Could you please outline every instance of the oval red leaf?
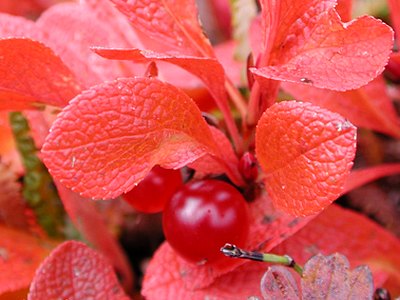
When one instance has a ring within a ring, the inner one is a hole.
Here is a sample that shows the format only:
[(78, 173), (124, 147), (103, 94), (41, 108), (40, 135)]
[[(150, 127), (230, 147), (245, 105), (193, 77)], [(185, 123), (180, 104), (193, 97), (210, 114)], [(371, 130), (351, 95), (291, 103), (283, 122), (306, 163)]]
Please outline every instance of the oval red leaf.
[(337, 198), (343, 190), (344, 183), (351, 168), (356, 148), (356, 128), (341, 116), (308, 103), (292, 101), (277, 103), (269, 108), (263, 115), (258, 124), (256, 132), (256, 154), (260, 164), (265, 173), (265, 184), (275, 206), (291, 214), (302, 216), (316, 213), (322, 210)]
[(96, 299), (125, 300), (129, 299), (124, 293), (118, 282), (117, 278), (112, 267), (106, 259), (99, 254), (82, 243), (73, 241), (69, 241), (63, 243), (58, 247), (46, 258), (38, 269), (29, 291), (28, 300), (57, 299)]
[(153, 78), (129, 78), (101, 84), (84, 92), (74, 99), (70, 103), (57, 118), (42, 149), (43, 159), (51, 174), (63, 184), (87, 197), (102, 198), (114, 198), (131, 189), (144, 178), (154, 165), (158, 164), (167, 168), (179, 168), (208, 153), (218, 153), (210, 131), (197, 106), (184, 92), (170, 85)]

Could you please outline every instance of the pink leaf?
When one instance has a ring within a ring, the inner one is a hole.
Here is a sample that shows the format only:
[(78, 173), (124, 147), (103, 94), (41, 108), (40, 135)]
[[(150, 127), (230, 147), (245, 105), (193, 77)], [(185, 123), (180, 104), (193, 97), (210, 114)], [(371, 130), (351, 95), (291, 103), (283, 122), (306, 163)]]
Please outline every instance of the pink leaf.
[(48, 258), (46, 258), (36, 272), (36, 275), (31, 285), (27, 300), (46, 299), (108, 299), (113, 300), (122, 299), (127, 300), (129, 299), (124, 293), (119, 284), (116, 276), (109, 262), (103, 257), (82, 243), (73, 241), (69, 241), (63, 243), (52, 252)]
[(387, 94), (384, 80), (382, 75), (360, 89), (343, 92), (332, 91), (299, 84), (285, 83), (281, 86), (298, 100), (310, 102), (340, 114), (357, 126), (368, 128), (400, 138), (400, 120), (396, 112), (392, 102)]
[(20, 39), (14, 38), (0, 40), (0, 81), (0, 109), (13, 109), (32, 108), (35, 103), (40, 103), (49, 104), (57, 106), (63, 106), (79, 92), (80, 88), (73, 75), (70, 71), (56, 55), (49, 48), (38, 42), (28, 39)]
[(218, 153), (210, 132), (195, 103), (179, 89), (153, 78), (138, 78), (120, 79), (93, 87), (72, 100), (56, 120), (42, 150), (44, 161), (52, 175), (64, 184), (85, 196), (100, 198), (114, 198), (130, 190), (145, 177), (148, 172), (157, 164), (167, 168), (179, 168), (206, 154)]
[(179, 53), (184, 54), (203, 57), (213, 57), (213, 51), (209, 41), (205, 36), (198, 21), (198, 11), (194, 0), (185, 1), (181, 0), (155, 0), (139, 1), (117, 0), (112, 0), (116, 5), (117, 8), (127, 16), (132, 25), (137, 31), (142, 33), (142, 41), (146, 37), (160, 43), (158, 50), (164, 49), (171, 49)]
[(260, 164), (265, 173), (265, 184), (275, 206), (289, 213), (300, 216), (314, 214), (322, 210), (338, 197), (343, 190), (345, 180), (350, 171), (356, 148), (356, 130), (354, 126), (339, 115), (310, 104), (292, 101), (288, 101), (275, 104), (264, 113), (258, 124), (256, 132), (256, 154)]
[(262, 87), (270, 79), (308, 84), (316, 87), (342, 91), (357, 88), (368, 83), (382, 72), (386, 64), (393, 45), (393, 33), (390, 27), (378, 20), (368, 16), (361, 17), (348, 23), (342, 23), (338, 14), (332, 7), (336, 1), (317, 1), (313, 0), (295, 1), (274, 1), (262, 0), (264, 28), (266, 34), (265, 45), (269, 45), (264, 51), (264, 55), (258, 68), (251, 69)]
[(35, 27), (34, 29), (35, 24), (34, 22), (24, 18), (15, 16), (7, 15), (9, 14), (0, 13), (0, 38), (21, 37), (19, 38), (26, 37), (33, 38), (35, 31)]
[[(89, 49), (92, 46), (106, 46), (125, 47), (132, 46), (120, 32), (114, 27), (109, 24), (112, 22), (118, 22), (119, 19), (124, 19), (124, 16), (115, 16), (107, 14), (101, 18), (84, 5), (76, 3), (62, 3), (51, 8), (42, 14), (35, 24), (38, 32), (41, 33), (40, 40), (53, 49), (61, 57), (64, 62), (74, 73), (84, 88), (88, 88), (93, 85), (100, 83), (107, 80), (112, 80), (118, 77), (125, 77), (142, 74), (144, 69), (140, 66), (135, 66), (130, 62), (117, 62), (105, 60), (99, 57)], [(131, 36), (128, 37), (132, 37), (132, 44), (138, 40)]]
[(293, 300), (300, 299), (298, 290), (297, 283), (293, 276), (290, 272), (287, 267), (275, 265), (268, 268), (261, 281), (261, 290), (264, 300), (274, 300), (272, 299), (280, 300), (291, 299)]

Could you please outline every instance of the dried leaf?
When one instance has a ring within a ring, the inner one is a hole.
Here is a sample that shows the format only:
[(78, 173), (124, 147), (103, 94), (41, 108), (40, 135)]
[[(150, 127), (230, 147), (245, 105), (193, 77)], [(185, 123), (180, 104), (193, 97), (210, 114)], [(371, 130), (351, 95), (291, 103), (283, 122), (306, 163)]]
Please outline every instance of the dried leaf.
[(326, 254), (338, 252), (346, 256), (352, 266), (367, 265), (372, 271), (374, 278), (375, 286), (384, 286), (390, 289), (395, 293), (400, 293), (400, 262), (398, 258), (398, 254), (400, 250), (400, 243), (399, 239), (366, 217), (350, 210), (342, 208), (336, 205), (331, 205), (305, 227), (270, 252), (280, 254), (288, 254), (295, 259), (296, 263), (303, 264), (312, 256), (319, 253)]
[(267, 271), (263, 276), (261, 283), (261, 290), (264, 300), (293, 300), (300, 299), (299, 295), (299, 291), (296, 280), (290, 272), (287, 267), (280, 266), (274, 265), (276, 266), (269, 267)]
[(374, 291), (371, 271), (367, 268), (363, 267), (355, 269), (353, 272), (349, 270), (349, 263), (345, 256), (337, 253), (329, 256), (316, 255), (307, 262), (304, 267), (302, 281), (301, 279), (302, 295), (303, 299), (371, 299)]

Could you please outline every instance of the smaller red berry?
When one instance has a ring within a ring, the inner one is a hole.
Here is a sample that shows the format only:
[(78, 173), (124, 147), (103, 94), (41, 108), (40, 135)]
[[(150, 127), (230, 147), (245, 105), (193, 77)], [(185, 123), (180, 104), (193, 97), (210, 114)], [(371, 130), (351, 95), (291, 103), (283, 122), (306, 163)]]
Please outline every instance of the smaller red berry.
[(175, 170), (165, 169), (156, 165), (143, 180), (133, 189), (126, 194), (122, 195), (123, 199), (131, 205), (138, 211), (146, 213), (155, 213), (160, 212), (163, 210), (166, 203), (172, 196), (175, 192), (182, 184), (182, 177), (179, 170)]
[(258, 176), (258, 170), (257, 161), (255, 157), (252, 153), (248, 152), (245, 152), (241, 158), (239, 162), (239, 170), (245, 180), (249, 182), (252, 182), (256, 180)]

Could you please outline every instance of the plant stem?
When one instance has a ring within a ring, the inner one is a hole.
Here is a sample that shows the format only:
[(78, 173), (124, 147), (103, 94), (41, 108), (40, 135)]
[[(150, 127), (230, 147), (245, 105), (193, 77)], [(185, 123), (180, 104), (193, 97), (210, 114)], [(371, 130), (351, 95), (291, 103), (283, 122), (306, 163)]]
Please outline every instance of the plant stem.
[(235, 258), (240, 258), (247, 259), (264, 262), (279, 264), (289, 267), (293, 268), (301, 277), (303, 273), (302, 267), (295, 262), (290, 256), (286, 255), (278, 255), (267, 253), (263, 253), (252, 251), (246, 251), (234, 245), (230, 244), (226, 244), (220, 250), (224, 255)]
[(247, 111), (247, 106), (245, 101), (243, 97), (228, 77), (226, 77), (225, 84), (225, 88), (231, 99), (234, 104), (238, 110), (240, 115), (243, 121), (245, 119)]

